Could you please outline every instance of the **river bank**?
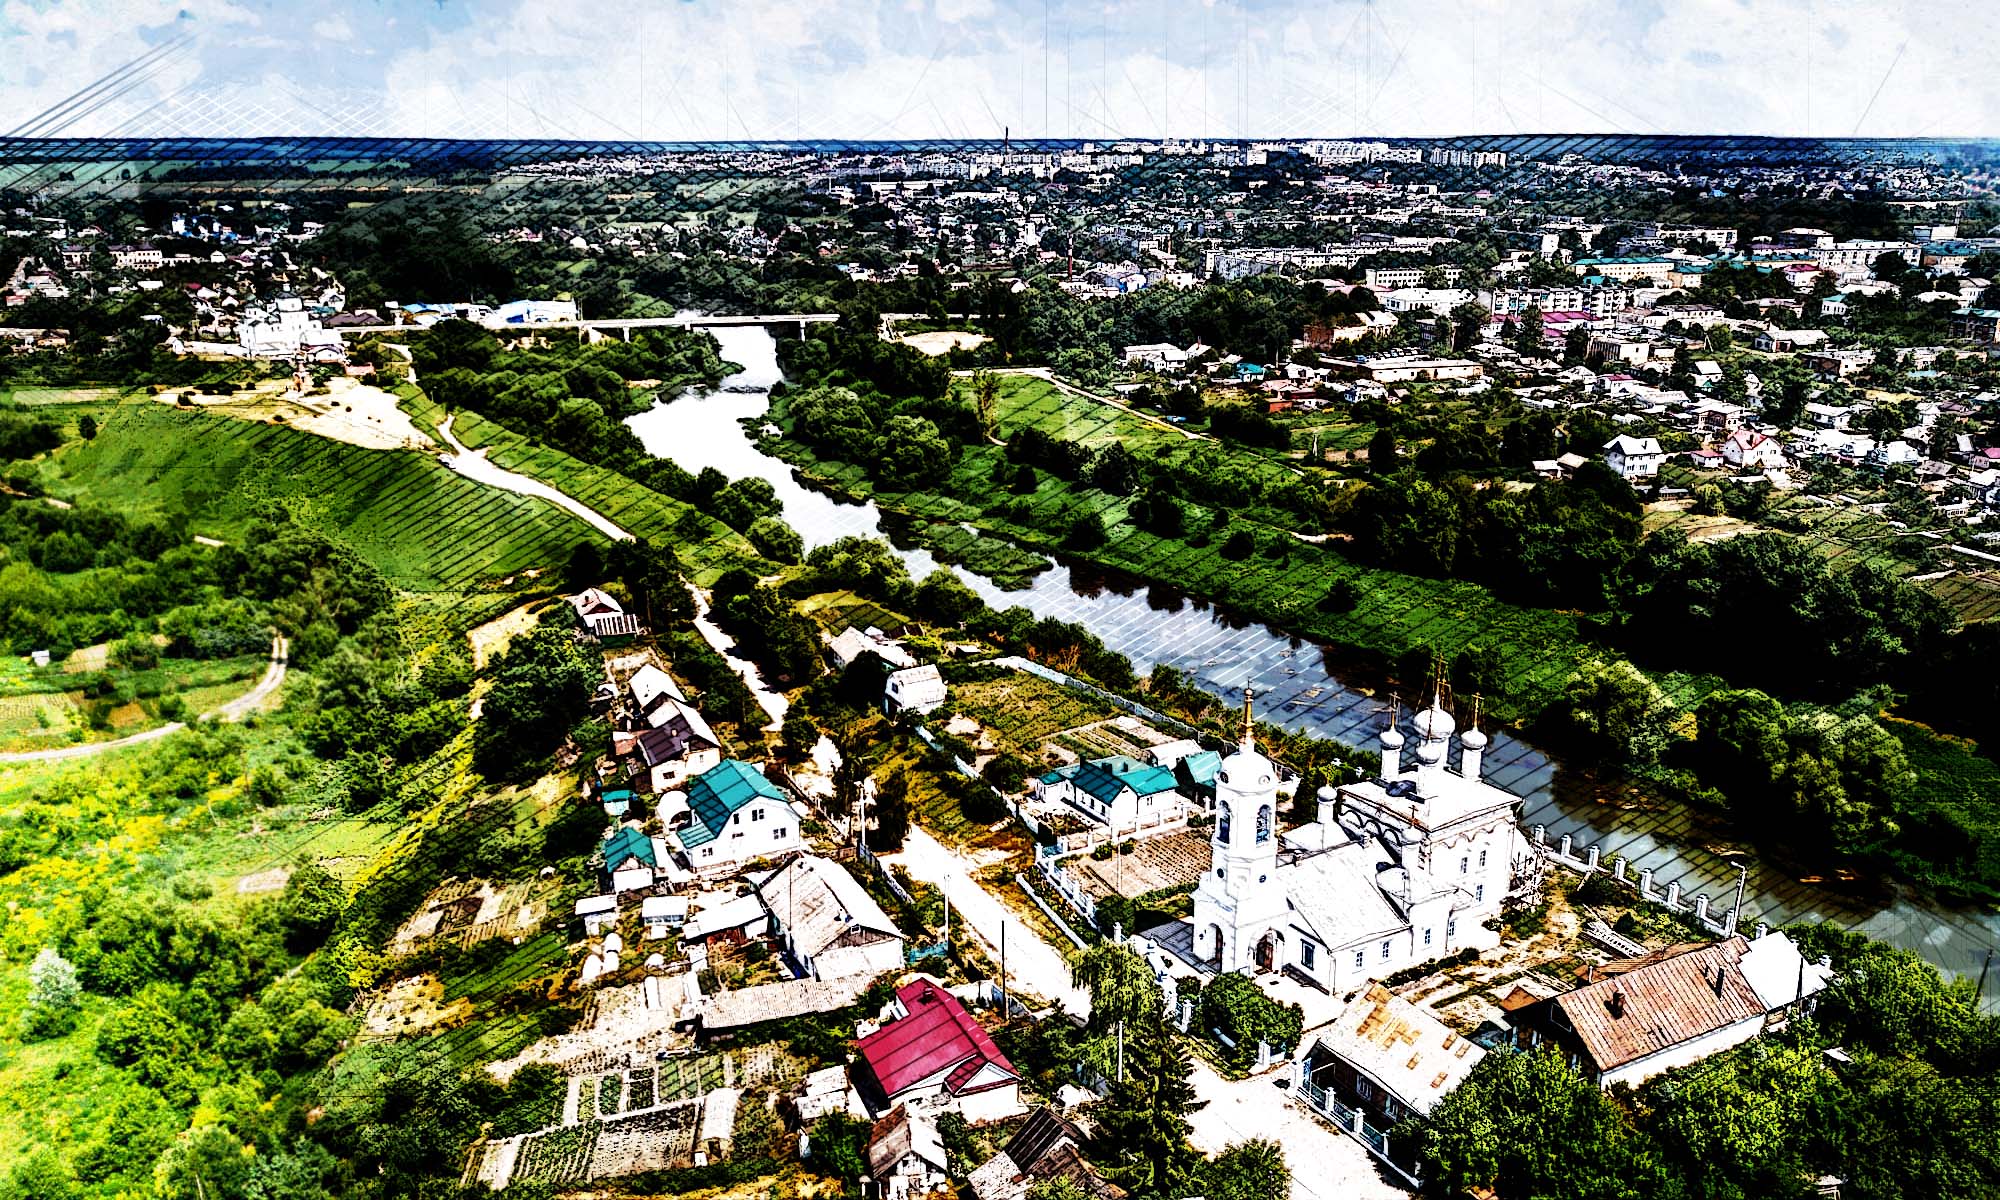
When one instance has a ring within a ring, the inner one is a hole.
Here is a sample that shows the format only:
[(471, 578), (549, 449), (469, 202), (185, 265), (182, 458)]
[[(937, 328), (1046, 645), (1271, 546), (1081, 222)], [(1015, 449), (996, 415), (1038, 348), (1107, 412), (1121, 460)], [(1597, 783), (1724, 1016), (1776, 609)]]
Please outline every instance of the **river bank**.
[[(1948, 972), (1974, 975), (2000, 936), (2000, 917), (1912, 897), (1894, 885), (1853, 889), (1806, 882), (1761, 856), (1744, 857), (1709, 813), (1631, 792), (1631, 781), (1606, 778), (1560, 763), (1534, 744), (1489, 721), (1492, 736), (1483, 775), (1521, 798), (1523, 826), (1543, 825), (1552, 845), (1568, 834), (1578, 850), (1595, 844), (1606, 862), (1623, 855), (1634, 873), (1649, 868), (1659, 888), (1679, 882), (1682, 894), (1734, 895), (1740, 865), (1748, 869), (1745, 915), (1774, 924), (1827, 919), (1917, 952)], [(1361, 656), (1314, 638), (1295, 636), (1240, 609), (1202, 601), (1196, 581), (1148, 582), (1127, 570), (1076, 561), (1069, 551), (1050, 548), (1051, 567), (1035, 574), (1026, 588), (1004, 590), (976, 573), (957, 572), (984, 602), (1082, 625), (1145, 673), (1157, 662), (1174, 666), (1229, 708), (1240, 705), (1245, 688), (1255, 688), (1261, 718), (1279, 727), (1356, 746), (1373, 747), (1388, 716), (1378, 676)], [(687, 394), (628, 422), (649, 449), (693, 471), (712, 464), (732, 477), (752, 474), (769, 481), (808, 549), (847, 536), (884, 537), (897, 519), (873, 502), (846, 501), (855, 491), (840, 478), (810, 483), (789, 464), (769, 454), (773, 441), (758, 435), (770, 418), (767, 394), (716, 391)], [(780, 380), (774, 340), (762, 329), (717, 330), (726, 358), (746, 367), (728, 382), (766, 388)], [(896, 550), (918, 579), (941, 564), (927, 549)], [(1432, 617), (1442, 627), (1461, 618), (1446, 604)]]

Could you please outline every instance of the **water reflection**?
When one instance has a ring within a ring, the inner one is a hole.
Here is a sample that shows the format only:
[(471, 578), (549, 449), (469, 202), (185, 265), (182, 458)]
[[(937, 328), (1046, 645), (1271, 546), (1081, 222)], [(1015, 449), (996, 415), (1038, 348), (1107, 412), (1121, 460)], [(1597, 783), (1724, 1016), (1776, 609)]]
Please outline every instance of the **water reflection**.
[[(1776, 925), (1795, 920), (1832, 919), (1917, 951), (1952, 972), (1976, 972), (1987, 948), (2000, 941), (2000, 917), (1920, 905), (1900, 897), (1870, 900), (1799, 882), (1764, 864), (1712, 843), (1685, 809), (1635, 805), (1613, 782), (1563, 776), (1545, 753), (1506, 732), (1493, 730), (1483, 768), (1488, 780), (1522, 798), (1525, 825), (1545, 824), (1551, 844), (1569, 833), (1578, 849), (1598, 843), (1603, 864), (1624, 856), (1633, 875), (1649, 867), (1659, 887), (1678, 881), (1685, 897), (1707, 894), (1715, 910), (1727, 909), (1737, 888), (1739, 861), (1749, 866), (1745, 912)], [(1386, 700), (1343, 683), (1324, 648), (1264, 627), (1246, 615), (1190, 597), (1176, 588), (1060, 561), (1024, 589), (1007, 591), (969, 572), (958, 572), (986, 603), (1082, 624), (1145, 673), (1158, 661), (1174, 666), (1229, 705), (1240, 704), (1246, 688), (1255, 688), (1263, 718), (1282, 727), (1372, 749), (1387, 717)], [(808, 549), (848, 535), (875, 536), (903, 528), (871, 505), (846, 503), (802, 485), (785, 464), (761, 453), (740, 423), (768, 410), (767, 394), (721, 391), (683, 396), (628, 421), (646, 447), (694, 472), (711, 465), (730, 476), (757, 475), (769, 481)], [(767, 388), (779, 378), (774, 339), (764, 329), (715, 329), (726, 357), (744, 367), (724, 385)], [(904, 546), (896, 551), (919, 579), (939, 564), (926, 550)]]

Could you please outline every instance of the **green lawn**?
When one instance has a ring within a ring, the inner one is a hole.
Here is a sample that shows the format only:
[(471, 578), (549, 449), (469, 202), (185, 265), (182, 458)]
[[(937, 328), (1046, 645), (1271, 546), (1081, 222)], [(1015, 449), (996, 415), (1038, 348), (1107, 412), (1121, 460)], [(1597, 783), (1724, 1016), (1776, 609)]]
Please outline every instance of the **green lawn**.
[(423, 591), (467, 590), (499, 582), (530, 568), (561, 567), (574, 545), (601, 536), (573, 516), (541, 500), (509, 493), (464, 479), (421, 452), (364, 449), (291, 429), (149, 404), (124, 406), (112, 413), (93, 442), (73, 442), (39, 465), (50, 494), (128, 511), (187, 514), (194, 532), (227, 542), (243, 538), (260, 504), (281, 502), (299, 522), (346, 542), (402, 587)]

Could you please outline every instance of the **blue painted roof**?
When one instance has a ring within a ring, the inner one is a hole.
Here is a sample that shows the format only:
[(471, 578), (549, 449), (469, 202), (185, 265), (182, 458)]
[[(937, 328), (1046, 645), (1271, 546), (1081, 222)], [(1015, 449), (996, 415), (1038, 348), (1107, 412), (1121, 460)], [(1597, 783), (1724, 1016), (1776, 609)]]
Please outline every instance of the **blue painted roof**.
[(684, 849), (716, 840), (735, 812), (758, 797), (783, 802), (786, 795), (752, 765), (735, 759), (727, 759), (691, 781), (686, 790), (693, 819), (691, 824), (676, 835)]

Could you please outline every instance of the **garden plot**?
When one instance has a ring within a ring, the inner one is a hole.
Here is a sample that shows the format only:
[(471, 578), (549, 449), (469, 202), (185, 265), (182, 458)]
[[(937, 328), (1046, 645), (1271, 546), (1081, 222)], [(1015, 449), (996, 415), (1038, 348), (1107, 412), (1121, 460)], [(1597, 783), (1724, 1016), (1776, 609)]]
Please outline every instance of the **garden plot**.
[(1211, 855), (1207, 830), (1186, 829), (1167, 835), (1134, 841), (1131, 854), (1118, 853), (1102, 861), (1083, 854), (1065, 860), (1064, 865), (1071, 870), (1093, 898), (1114, 894), (1132, 898), (1169, 888), (1193, 884), (1210, 866)]
[(624, 1118), (599, 1123), (588, 1167), (589, 1179), (600, 1179), (668, 1169), (691, 1164), (703, 1100), (693, 1099)]

